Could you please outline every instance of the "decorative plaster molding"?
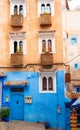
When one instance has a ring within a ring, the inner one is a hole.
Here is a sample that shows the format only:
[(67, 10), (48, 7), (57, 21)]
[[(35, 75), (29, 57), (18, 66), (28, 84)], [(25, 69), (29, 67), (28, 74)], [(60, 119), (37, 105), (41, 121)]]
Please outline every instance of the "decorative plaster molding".
[(10, 0), (10, 2), (14, 4), (17, 3), (17, 4), (20, 3), (25, 3), (27, 1), (25, 0)]
[(39, 31), (38, 33), (39, 37), (48, 36), (49, 37), (50, 35), (50, 37), (54, 36), (54, 35), (56, 31), (54, 30), (52, 31)]
[(26, 37), (26, 32), (20, 32), (18, 33), (9, 33), (9, 38), (13, 40), (24, 40)]

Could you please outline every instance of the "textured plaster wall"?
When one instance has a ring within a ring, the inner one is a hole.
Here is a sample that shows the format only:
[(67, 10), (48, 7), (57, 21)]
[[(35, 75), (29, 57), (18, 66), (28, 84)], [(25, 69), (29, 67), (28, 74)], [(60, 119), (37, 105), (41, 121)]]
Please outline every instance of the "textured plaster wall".
[[(64, 58), (65, 60), (65, 64), (66, 62), (69, 66), (70, 64), (70, 67), (71, 79), (75, 81), (71, 81), (71, 82), (74, 86), (79, 85), (80, 85), (80, 80), (79, 82), (80, 78), (80, 75), (79, 77), (80, 73), (80, 61), (79, 63), (80, 59), (80, 55), (79, 57), (80, 53), (80, 43), (79, 45), (80, 39), (80, 35), (78, 31), (69, 32), (71, 31), (68, 32), (68, 37), (64, 42), (64, 47), (65, 45), (64, 51), (65, 49), (66, 54)], [(70, 41), (70, 37), (72, 36), (77, 36), (78, 39), (78, 43), (76, 44), (71, 44)], [(76, 70), (74, 66), (75, 62), (76, 63), (78, 64), (78, 68)]]
[[(39, 73), (37, 72), (7, 72), (7, 76), (5, 80), (4, 81), (4, 82), (10, 80), (8, 81), (13, 80), (25, 80), (27, 79), (29, 83), (28, 84), (28, 85), (24, 87), (24, 97), (27, 96), (32, 96), (32, 102), (31, 104), (27, 104), (24, 102), (23, 101), (24, 109), (24, 119), (25, 121), (34, 122), (43, 122), (48, 121), (50, 125), (51, 126), (55, 128), (63, 128), (61, 129), (65, 128), (65, 109), (64, 104), (65, 100), (64, 91), (64, 71), (57, 71), (56, 73), (56, 77), (57, 81), (56, 82), (56, 86), (57, 92), (55, 93), (39, 93)], [(10, 88), (8, 85), (7, 87), (3, 86), (3, 105), (6, 105), (5, 98), (7, 94), (9, 97), (9, 106), (11, 103), (11, 97)], [(57, 106), (60, 106), (60, 113), (58, 113), (57, 108)]]
[(10, 1), (8, 0), (2, 0), (4, 1), (0, 1), (0, 66), (11, 66), (11, 61), (10, 48), (10, 44), (9, 33), (12, 33), (26, 31), (26, 55), (23, 56), (23, 61), (24, 65), (28, 63), (40, 63), (39, 45), (38, 42), (38, 32), (41, 31), (47, 31), (56, 30), (55, 37), (55, 54), (53, 54), (53, 58), (54, 62), (63, 62), (63, 55), (62, 38), (62, 15), (61, 13), (62, 9), (62, 5), (61, 1), (63, 0), (55, 0), (54, 3), (54, 16), (52, 16), (52, 26), (44, 28), (40, 27), (40, 17), (38, 17), (38, 1), (36, 0), (30, 0), (26, 2), (26, 17), (24, 18), (23, 27), (21, 28), (17, 28), (11, 27), (11, 23), (10, 8)]
[(73, 10), (67, 10), (69, 11), (64, 11), (63, 14), (63, 26), (64, 24), (63, 29), (67, 32), (79, 32), (80, 28), (79, 30), (80, 26), (80, 22), (79, 24), (80, 18), (80, 12), (76, 10), (71, 11)]

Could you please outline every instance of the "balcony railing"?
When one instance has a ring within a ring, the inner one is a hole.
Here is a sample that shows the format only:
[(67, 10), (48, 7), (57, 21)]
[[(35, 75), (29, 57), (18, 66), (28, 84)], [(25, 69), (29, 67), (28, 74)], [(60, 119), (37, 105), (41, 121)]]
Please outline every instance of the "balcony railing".
[(23, 53), (18, 52), (18, 53), (11, 54), (11, 62), (12, 66), (18, 67), (22, 67), (23, 65)]
[(12, 15), (11, 18), (11, 26), (16, 27), (22, 27), (23, 25), (23, 16), (22, 15), (14, 14), (16, 15)]
[(51, 66), (53, 63), (53, 54), (47, 52), (43, 54), (41, 54), (41, 65)]
[(51, 26), (51, 14), (43, 13), (45, 14), (40, 14), (40, 26)]

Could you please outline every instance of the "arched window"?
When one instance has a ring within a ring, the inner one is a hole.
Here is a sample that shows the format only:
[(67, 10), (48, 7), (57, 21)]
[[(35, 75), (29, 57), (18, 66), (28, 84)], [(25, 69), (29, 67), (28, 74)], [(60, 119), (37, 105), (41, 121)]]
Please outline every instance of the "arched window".
[(19, 52), (23, 52), (23, 41), (20, 41), (19, 44)]
[(42, 4), (41, 7), (41, 13), (43, 14), (45, 11), (45, 4)]
[(42, 82), (43, 90), (47, 90), (47, 81), (46, 77), (43, 77)]
[(46, 5), (46, 11), (47, 13), (51, 13), (51, 7), (49, 3)]
[(53, 90), (53, 81), (52, 77), (49, 77), (48, 80), (48, 90)]
[(14, 41), (14, 53), (16, 53), (18, 48), (17, 43), (17, 41)]
[(39, 84), (39, 91), (45, 93), (43, 92), (48, 92), (55, 93), (56, 91), (56, 73), (54, 72), (42, 72), (40, 73)]
[(46, 52), (46, 40), (42, 40), (42, 52)]
[(20, 5), (19, 8), (19, 14), (23, 15), (23, 5)]
[(16, 4), (14, 7), (14, 14), (18, 14), (18, 6)]
[(52, 52), (52, 42), (49, 38), (48, 43), (48, 52)]

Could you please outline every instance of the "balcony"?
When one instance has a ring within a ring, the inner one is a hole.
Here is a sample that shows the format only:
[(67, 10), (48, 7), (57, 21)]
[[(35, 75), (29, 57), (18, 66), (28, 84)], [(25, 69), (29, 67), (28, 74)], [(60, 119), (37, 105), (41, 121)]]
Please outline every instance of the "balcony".
[(40, 26), (51, 26), (51, 14), (43, 13), (45, 14), (40, 14)]
[(23, 53), (17, 52), (19, 53), (11, 54), (11, 62), (12, 66), (18, 67), (22, 67), (23, 65)]
[(53, 54), (47, 52), (43, 54), (41, 54), (41, 65), (51, 66), (53, 63)]
[(14, 14), (16, 15), (12, 15), (11, 18), (11, 26), (14, 27), (22, 27), (23, 25), (23, 16), (22, 15)]

